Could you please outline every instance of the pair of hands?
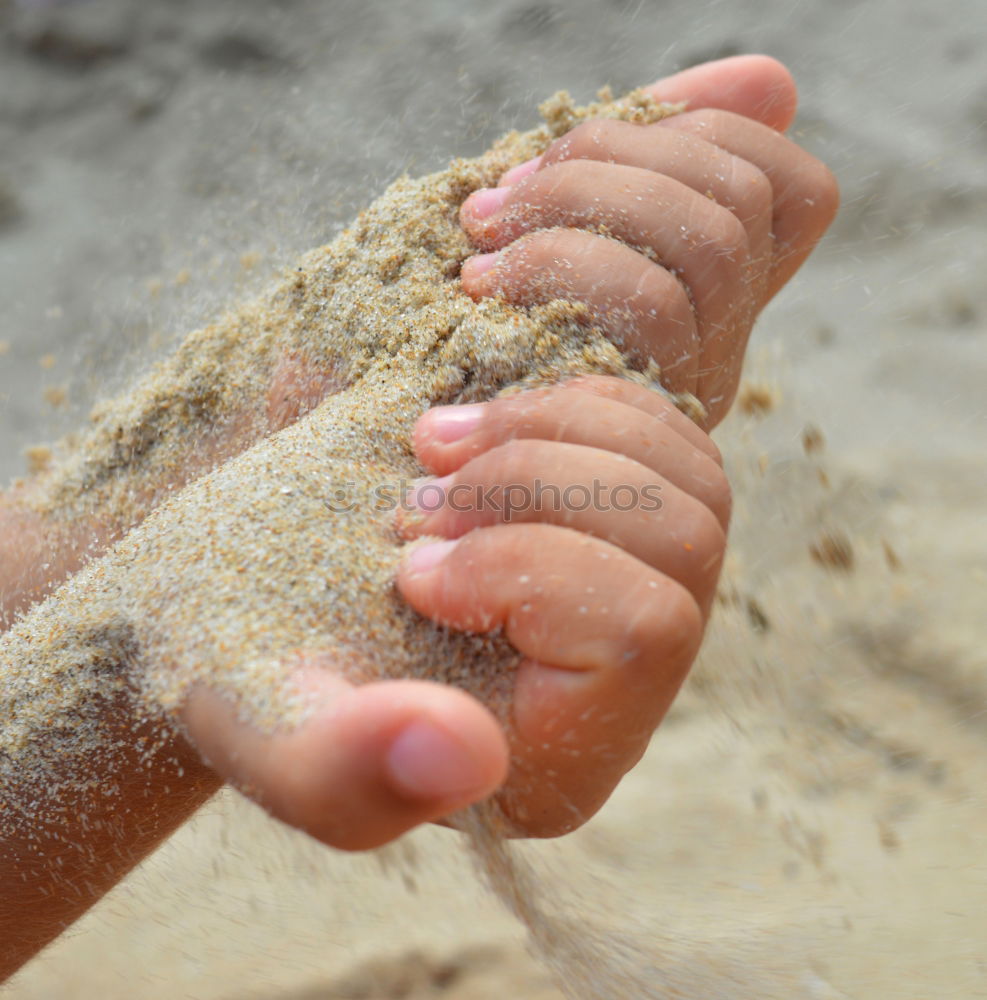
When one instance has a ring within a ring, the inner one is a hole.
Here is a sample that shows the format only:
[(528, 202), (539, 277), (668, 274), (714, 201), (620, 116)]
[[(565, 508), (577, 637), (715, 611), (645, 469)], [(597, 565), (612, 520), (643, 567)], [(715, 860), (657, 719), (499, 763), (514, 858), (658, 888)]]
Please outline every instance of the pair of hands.
[[(593, 814), (644, 750), (697, 653), (722, 559), (731, 498), (716, 449), (705, 434), (724, 415), (736, 391), (744, 347), (756, 314), (797, 268), (831, 221), (838, 195), (828, 170), (781, 136), (794, 114), (796, 92), (786, 69), (766, 57), (741, 57), (694, 68), (649, 87), (656, 98), (697, 109), (648, 127), (609, 122), (586, 123), (555, 143), (543, 158), (510, 171), (496, 189), (476, 193), (463, 207), (462, 223), (482, 253), (464, 265), (461, 284), (472, 296), (500, 295), (523, 306), (560, 296), (581, 301), (587, 315), (643, 366), (657, 361), (670, 388), (695, 394), (707, 409), (706, 427), (700, 430), (659, 395), (622, 381), (592, 377), (479, 405), (433, 408), (417, 424), (415, 444), (420, 462), (439, 478), (419, 486), (420, 514), (397, 524), (411, 541), (397, 583), (405, 598), (423, 614), (458, 629), (482, 630), (501, 625), (524, 658), (515, 680), (509, 733), (478, 701), (451, 687), (420, 681), (385, 681), (354, 687), (341, 679), (329, 654), (312, 653), (297, 669), (315, 707), (306, 726), (269, 736), (242, 724), (223, 697), (200, 686), (180, 710), (188, 739), (169, 739), (136, 724), (127, 701), (109, 707), (102, 725), (120, 754), (106, 777), (122, 797), (107, 798), (97, 785), (80, 793), (50, 828), (4, 828), (0, 851), (0, 982), (65, 928), (225, 781), (231, 781), (279, 817), (333, 846), (357, 849), (381, 845), (421, 822), (439, 819), (495, 792), (520, 834), (546, 836), (572, 829)], [(116, 537), (120, 528), (94, 521), (63, 531), (25, 506), (16, 492), (0, 499), (0, 630)], [(273, 380), (268, 408), (272, 432), (318, 401), (332, 380), (296, 370), (286, 361)], [(478, 489), (502, 502), (500, 511), (443, 502)], [(593, 502), (536, 504), (537, 488)], [(242, 442), (217, 441), (208, 461), (234, 453)]]
[[(437, 536), (442, 540), (410, 547), (397, 585), (419, 612), (451, 627), (483, 631), (500, 625), (524, 657), (514, 691), (512, 733), (506, 734), (488, 710), (461, 691), (425, 681), (384, 681), (353, 688), (316, 655), (300, 668), (312, 698), (322, 706), (310, 723), (291, 733), (264, 735), (242, 725), (224, 700), (206, 689), (193, 692), (182, 713), (190, 740), (221, 777), (246, 790), (273, 814), (333, 846), (355, 849), (376, 846), (501, 790), (501, 802), (520, 832), (543, 837), (573, 829), (594, 813), (642, 754), (697, 654), (723, 556), (731, 500), (717, 450), (704, 432), (657, 394), (614, 379), (586, 378), (559, 387), (469, 406), (435, 408), (417, 426), (415, 444), (420, 463), (440, 477), (429, 484), (429, 509), (399, 525), (406, 537)], [(473, 297), (500, 295), (522, 306), (563, 296), (586, 304), (588, 317), (642, 365), (656, 360), (670, 389), (695, 394), (707, 409), (707, 430), (723, 418), (736, 392), (747, 338), (756, 315), (802, 263), (829, 224), (837, 206), (837, 188), (827, 168), (782, 136), (794, 115), (797, 95), (787, 70), (767, 57), (740, 57), (693, 68), (647, 88), (656, 98), (697, 108), (648, 127), (609, 121), (584, 123), (556, 142), (543, 157), (508, 172), (498, 188), (477, 192), (464, 204), (460, 221), (482, 253), (463, 265), (462, 286)], [(511, 515), (433, 503), (458, 487), (534, 486), (536, 480), (547, 486), (625, 488), (639, 498), (657, 487), (661, 505), (594, 504), (583, 510), (521, 505)]]

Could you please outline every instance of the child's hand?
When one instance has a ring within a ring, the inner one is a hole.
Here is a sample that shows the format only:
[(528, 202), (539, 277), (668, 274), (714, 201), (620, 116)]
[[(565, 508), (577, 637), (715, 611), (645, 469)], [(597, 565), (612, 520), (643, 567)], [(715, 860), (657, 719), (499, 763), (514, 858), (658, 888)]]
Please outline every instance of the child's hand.
[[(498, 188), (475, 192), (462, 207), (461, 222), (478, 247), (499, 254), (474, 257), (463, 266), (462, 285), (472, 296), (499, 295), (524, 306), (560, 297), (585, 302), (593, 320), (642, 367), (652, 358), (660, 365), (667, 388), (695, 394), (708, 410), (708, 428), (722, 420), (736, 393), (747, 339), (758, 312), (796, 271), (832, 221), (838, 202), (837, 186), (828, 168), (778, 133), (789, 125), (795, 111), (795, 91), (786, 70), (767, 57), (740, 57), (693, 69), (649, 89), (656, 98), (697, 108), (646, 127), (608, 119), (584, 123), (554, 143), (543, 157), (508, 172)], [(758, 89), (758, 79), (775, 77), (775, 87)], [(744, 82), (731, 90), (723, 85), (730, 78)]]
[(554, 389), (523, 393), (484, 404), (432, 409), (418, 423), (415, 448), (422, 464), (443, 476), (418, 486), (420, 509), (403, 522), (406, 537), (438, 535), (448, 539), (412, 549), (398, 580), (402, 594), (421, 613), (452, 628), (483, 632), (500, 627), (524, 657), (513, 691), (512, 770), (500, 801), (525, 835), (551, 836), (577, 827), (603, 804), (625, 772), (637, 762), (675, 695), (699, 647), (724, 552), (731, 495), (714, 446), (702, 432), (660, 395), (620, 380), (592, 376)]
[[(598, 808), (643, 749), (685, 674), (699, 642), (722, 551), (728, 496), (708, 438), (654, 394), (603, 378), (547, 393), (445, 412), (494, 414), (459, 442), (442, 446), (427, 415), (418, 441), (422, 459), (440, 475), (453, 471), (489, 483), (518, 483), (521, 468), (497, 469), (498, 455), (538, 450), (523, 468), (546, 483), (583, 485), (635, 476), (667, 479), (659, 512), (573, 512), (571, 526), (527, 508), (508, 526), (446, 510), (421, 527), (453, 537), (479, 523), (431, 573), (406, 567), (399, 583), (416, 608), (463, 627), (503, 621), (529, 660), (517, 682), (513, 756), (520, 761), (503, 801), (522, 831), (545, 834), (571, 828)], [(626, 126), (608, 133), (601, 162), (591, 159), (593, 126), (563, 139), (549, 152), (552, 163), (502, 189), (507, 206), (478, 221), (475, 197), (464, 210), (464, 223), (485, 247), (507, 247), (501, 266), (481, 274), (477, 263), (464, 267), (463, 284), (473, 295), (501, 292), (525, 304), (560, 292), (581, 298), (615, 337), (622, 337), (641, 360), (654, 356), (676, 388), (694, 391), (710, 409), (710, 426), (723, 417), (736, 388), (743, 348), (754, 314), (797, 268), (835, 211), (836, 188), (827, 170), (778, 134), (794, 116), (795, 90), (787, 70), (766, 57), (739, 57), (697, 67), (653, 86), (657, 98), (716, 109), (684, 114), (652, 128)], [(310, 677), (317, 695), (327, 701), (324, 716), (294, 732), (270, 738), (243, 725), (222, 699), (200, 690), (190, 699), (185, 714), (189, 735), (221, 776), (250, 792), (276, 816), (337, 847), (369, 848), (489, 795), (507, 779), (509, 747), (490, 711), (458, 689), (425, 681), (381, 681), (354, 688), (335, 675), (328, 655)], [(664, 236), (653, 250), (675, 252), (685, 283), (643, 255), (584, 230), (594, 220), (643, 243)], [(316, 403), (325, 388), (292, 385), (287, 377), (277, 394)], [(597, 428), (583, 415), (613, 407)], [(517, 405), (528, 407), (527, 432), (515, 421)], [(549, 552), (538, 565), (519, 565), (535, 551)], [(682, 246), (708, 237), (713, 243), (682, 254)], [(458, 594), (447, 588), (454, 578), (474, 588)], [(634, 192), (625, 218), (619, 209), (626, 190)], [(566, 464), (574, 448), (583, 457), (578, 467)], [(627, 423), (615, 429), (614, 412)]]
[[(658, 395), (621, 381), (593, 378), (473, 407), (439, 409), (422, 418), (416, 443), (423, 462), (455, 486), (484, 484), (518, 506), (511, 514), (442, 508), (408, 531), (446, 536), (445, 547), (414, 548), (398, 583), (412, 605), (454, 627), (480, 629), (501, 625), (526, 658), (516, 679), (511, 748), (493, 715), (475, 699), (448, 686), (422, 681), (379, 681), (354, 688), (337, 674), (328, 651), (299, 672), (322, 707), (309, 723), (289, 732), (265, 734), (244, 723), (224, 698), (202, 687), (193, 690), (182, 713), (191, 745), (179, 739), (160, 747), (151, 767), (145, 738), (127, 717), (120, 722), (120, 754), (109, 777), (127, 798), (88, 797), (74, 815), (61, 816), (51, 856), (34, 830), (27, 845), (5, 843), (0, 873), (8, 926), (17, 926), (17, 942), (0, 956), (0, 979), (58, 933), (225, 781), (232, 781), (280, 818), (337, 847), (372, 848), (504, 788), (500, 799), (522, 833), (546, 835), (572, 829), (595, 811), (642, 752), (696, 655), (722, 557), (730, 498), (715, 449), (706, 436)], [(795, 272), (836, 209), (836, 189), (826, 169), (776, 134), (793, 116), (795, 97), (789, 74), (773, 60), (750, 57), (707, 64), (654, 85), (656, 97), (720, 110), (689, 113), (648, 128), (588, 125), (560, 141), (526, 179), (514, 171), (501, 208), (479, 219), (480, 196), (467, 204), (463, 222), (486, 249), (508, 248), (500, 264), (484, 273), (477, 262), (464, 268), (463, 285), (476, 296), (500, 292), (521, 303), (560, 293), (585, 301), (598, 322), (643, 360), (654, 356), (675, 388), (694, 391), (710, 409), (710, 425), (722, 417), (736, 388), (743, 346), (755, 312)], [(79, 537), (63, 539), (12, 507), (0, 512), (0, 625), (113, 539), (113, 526), (90, 525)], [(665, 266), (585, 230), (598, 223), (661, 259)], [(542, 484), (543, 509), (504, 486), (534, 489)], [(287, 386), (315, 400), (332, 386), (318, 379), (311, 387)], [(28, 583), (11, 594), (8, 585), (23, 570)], [(294, 412), (271, 417), (276, 427), (298, 416)], [(64, 855), (63, 842), (85, 848)]]

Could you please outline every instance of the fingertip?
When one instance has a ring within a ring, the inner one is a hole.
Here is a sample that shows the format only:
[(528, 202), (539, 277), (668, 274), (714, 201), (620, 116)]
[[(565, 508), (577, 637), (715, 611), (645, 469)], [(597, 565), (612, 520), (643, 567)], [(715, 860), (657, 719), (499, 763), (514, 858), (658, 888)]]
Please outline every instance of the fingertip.
[[(340, 803), (353, 814), (350, 822), (337, 823), (323, 839), (335, 846), (357, 850), (376, 847), (425, 822), (435, 821), (493, 794), (506, 780), (510, 760), (506, 735), (490, 711), (466, 692), (432, 681), (399, 679), (377, 681), (352, 689), (342, 705), (328, 707), (322, 726), (329, 744), (327, 758), (336, 758), (336, 773), (327, 773), (329, 807), (339, 814)], [(348, 758), (352, 762), (347, 768), (339, 765)]]
[(499, 252), (479, 254), (465, 261), (461, 270), (461, 281), (464, 289), (473, 299), (493, 294), (494, 290), (491, 272), (499, 263), (503, 254)]
[(511, 193), (508, 188), (500, 187), (496, 188), (484, 188), (474, 191), (463, 204), (460, 210), (460, 219), (465, 223), (479, 223), (486, 220), (504, 207)]
[(459, 442), (480, 428), (488, 412), (488, 403), (475, 403), (473, 404), (459, 404), (435, 407), (423, 414), (416, 426), (424, 442), (447, 445)]
[(499, 181), (498, 187), (509, 187), (523, 179), (538, 170), (542, 163), (543, 159), (543, 155), (539, 155), (506, 171)]
[(762, 54), (743, 54), (693, 66), (644, 88), (657, 100), (669, 103), (684, 103), (688, 110), (710, 107), (729, 111), (751, 118), (779, 131), (786, 129), (794, 119), (798, 98), (797, 89), (793, 76), (784, 64), (773, 57)]
[[(396, 585), (403, 598), (420, 614), (442, 626), (460, 630), (485, 632), (494, 627), (496, 614), (483, 599), (486, 581), (482, 582), (484, 568), (489, 557), (485, 551), (490, 539), (484, 536), (478, 550), (475, 531), (454, 539), (446, 539), (425, 535), (407, 545), (396, 575)], [(487, 528), (478, 534), (495, 530)]]
[(746, 56), (735, 57), (746, 62), (744, 70), (749, 75), (752, 87), (756, 86), (761, 92), (761, 101), (756, 107), (757, 113), (753, 117), (778, 131), (785, 131), (791, 124), (796, 114), (798, 103), (798, 90), (796, 82), (790, 70), (776, 58), (765, 54), (754, 54)]
[(399, 579), (407, 583), (418, 583), (419, 587), (426, 581), (421, 578), (430, 578), (458, 544), (458, 540), (428, 540), (419, 544), (408, 546), (399, 571)]
[(400, 796), (437, 804), (440, 815), (482, 800), (494, 793), (506, 780), (509, 764), (509, 749), (502, 729), (489, 711), (465, 693), (441, 688), (428, 711), (403, 728), (386, 751), (385, 769), (391, 788)]
[(415, 453), (420, 463), (427, 469), (441, 477), (456, 471), (482, 450), (486, 434), (483, 429), (488, 416), (489, 403), (459, 404), (436, 407), (427, 411), (418, 419), (413, 432), (413, 441)]

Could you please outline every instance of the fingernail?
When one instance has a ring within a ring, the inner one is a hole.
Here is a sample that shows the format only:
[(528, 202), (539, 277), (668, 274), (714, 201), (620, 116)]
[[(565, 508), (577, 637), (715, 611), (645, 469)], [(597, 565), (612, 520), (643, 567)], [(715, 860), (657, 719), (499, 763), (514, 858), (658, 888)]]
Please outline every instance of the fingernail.
[(462, 439), (477, 429), (484, 417), (486, 406), (482, 403), (437, 407), (427, 412), (425, 419), (427, 436), (432, 441), (443, 444), (448, 444)]
[(509, 188), (486, 188), (474, 192), (466, 201), (464, 207), (469, 215), (473, 218), (479, 220), (487, 218), (502, 207), (511, 193)]
[(415, 798), (437, 800), (459, 799), (485, 790), (489, 779), (487, 770), (473, 756), (469, 747), (433, 723), (422, 720), (412, 723), (404, 729), (392, 744), (387, 756), (387, 767), (392, 783), (399, 792)]
[(477, 255), (464, 262), (461, 274), (462, 278), (468, 281), (478, 278), (493, 268), (498, 262), (502, 252), (497, 252)]
[(510, 169), (503, 174), (499, 182), (498, 187), (508, 187), (518, 182), (537, 170), (541, 164), (543, 156), (539, 155), (525, 162)]
[(443, 540), (414, 546), (405, 560), (405, 567), (407, 571), (414, 575), (424, 574), (431, 571), (443, 561), (457, 544), (457, 540)]
[(406, 505), (423, 514), (431, 514), (442, 508), (445, 501), (446, 490), (453, 477), (449, 475), (442, 478), (428, 477), (414, 481), (406, 497)]

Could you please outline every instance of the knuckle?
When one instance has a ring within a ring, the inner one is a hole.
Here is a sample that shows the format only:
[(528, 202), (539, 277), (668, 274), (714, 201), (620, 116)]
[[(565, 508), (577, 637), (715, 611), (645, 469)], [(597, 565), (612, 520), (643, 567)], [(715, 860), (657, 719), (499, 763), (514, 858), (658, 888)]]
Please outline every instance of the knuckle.
[(683, 671), (690, 665), (698, 650), (702, 634), (702, 619), (697, 603), (683, 586), (671, 583), (651, 590), (650, 586), (639, 601), (637, 611), (627, 625), (625, 636), (625, 648), (629, 658), (642, 659), (650, 669), (656, 668)]
[(595, 119), (581, 123), (559, 141), (564, 152), (560, 159), (605, 159), (612, 147), (621, 123), (606, 119)]
[(816, 176), (814, 187), (817, 193), (815, 197), (827, 224), (837, 213), (840, 202), (840, 194), (838, 181), (832, 170), (820, 161), (816, 161), (817, 165)]
[(339, 815), (332, 787), (326, 790), (324, 774), (313, 774), (312, 768), (302, 767), (285, 769), (278, 782), (265, 790), (265, 794), (259, 801), (264, 809), (282, 821), (332, 846), (347, 850), (348, 831), (331, 818)]
[(474, 609), (474, 625), (485, 626), (484, 630), (494, 626), (496, 616), (490, 612), (477, 614), (477, 610), (495, 604), (493, 597), (495, 589), (491, 583), (497, 572), (509, 577), (524, 570), (530, 563), (531, 552), (539, 546), (538, 526), (524, 523), (515, 525), (494, 524), (478, 528), (462, 537), (451, 555), (448, 583), (458, 603)]
[(726, 544), (726, 534), (719, 519), (705, 502), (697, 501), (690, 523), (684, 532), (699, 563), (704, 567), (710, 564), (718, 564), (725, 550)]
[(501, 280), (502, 290), (515, 302), (541, 301), (554, 298), (564, 298), (573, 292), (572, 276), (575, 269), (586, 262), (593, 249), (586, 235), (576, 230), (556, 226), (528, 233), (514, 242), (507, 251)]
[(528, 269), (538, 271), (556, 264), (560, 258), (571, 258), (578, 255), (583, 249), (583, 242), (578, 231), (562, 227), (546, 228), (527, 234), (518, 240), (512, 248), (512, 252), (524, 257)]
[[(700, 499), (714, 515), (722, 530), (729, 522), (732, 503), (732, 490), (728, 479), (721, 465), (711, 458), (703, 471), (703, 488)], [(725, 537), (719, 541), (721, 549), (725, 543)]]
[[(633, 404), (635, 385), (622, 377), (596, 374), (583, 374), (575, 377), (559, 386), (559, 391), (569, 396), (579, 393), (583, 398), (575, 396), (575, 405), (592, 405), (596, 398)], [(585, 400), (586, 395), (593, 399)], [(661, 398), (656, 392), (656, 398)]]
[(800, 150), (803, 158), (791, 172), (790, 188), (783, 200), (787, 211), (813, 221), (811, 236), (816, 237), (827, 227), (838, 210), (840, 199), (839, 185), (832, 170), (819, 160)]
[(750, 244), (747, 232), (741, 221), (727, 209), (716, 206), (715, 214), (698, 237), (694, 252), (703, 278), (710, 287), (718, 291), (718, 295), (732, 297), (741, 295), (743, 288), (743, 272), (750, 258)]
[(734, 157), (731, 185), (735, 206), (741, 218), (748, 219), (766, 217), (770, 220), (773, 207), (774, 194), (772, 185), (767, 175), (756, 166), (738, 157)]
[(711, 108), (696, 112), (709, 129), (715, 133), (722, 132), (733, 127), (740, 116), (732, 112), (723, 109), (715, 108)]
[[(657, 266), (641, 255), (633, 292), (624, 298), (623, 305), (639, 333), (645, 335), (648, 352), (658, 353), (669, 330), (676, 330), (683, 339), (691, 339), (696, 334), (696, 314), (685, 275)], [(669, 358), (669, 369), (690, 360), (689, 355), (683, 352), (676, 356), (673, 364)], [(633, 264), (624, 268), (628, 278), (634, 277)], [(669, 401), (668, 410), (674, 406)]]
[(743, 260), (749, 252), (749, 241), (746, 229), (741, 221), (731, 212), (723, 210), (718, 221), (719, 234), (717, 241), (719, 254), (731, 260)]
[[(702, 444), (702, 449), (717, 466), (723, 471), (724, 463), (722, 452), (715, 442), (706, 434)], [(731, 490), (728, 480), (726, 486), (729, 492)]]
[(503, 397), (499, 397), (490, 402), (489, 417), (491, 426), (496, 427), (499, 441), (504, 442), (515, 440), (517, 434), (537, 427), (554, 406), (562, 391), (560, 387), (529, 389)]
[(515, 437), (501, 443), (470, 464), (475, 467), (472, 471), (474, 476), (481, 477), (486, 481), (504, 483), (518, 479), (533, 462), (538, 445), (536, 440)]
[(684, 126), (690, 131), (716, 144), (717, 137), (732, 127), (736, 116), (730, 112), (715, 108), (705, 108), (692, 111), (687, 111), (673, 119), (676, 124)]
[(368, 850), (372, 845), (367, 844), (364, 837), (358, 832), (345, 828), (330, 827), (326, 832), (316, 835), (319, 840), (335, 850), (352, 853)]
[(531, 188), (531, 200), (541, 202), (552, 203), (563, 206), (569, 204), (585, 185), (588, 165), (585, 160), (566, 159), (544, 167), (525, 181)]
[[(728, 479), (721, 465), (710, 454), (701, 465), (694, 478), (694, 497), (712, 513), (723, 535), (723, 529), (730, 523), (730, 510), (733, 496)], [(716, 545), (723, 546), (726, 540), (724, 536), (719, 539), (708, 537), (705, 526), (700, 525), (698, 530), (701, 537), (700, 541), (710, 549), (710, 556)]]
[(696, 249), (697, 262), (701, 270), (701, 274), (707, 285), (716, 292), (717, 296), (727, 301), (739, 301), (744, 292), (744, 272), (749, 262), (751, 254), (749, 237), (743, 223), (728, 210), (717, 206), (715, 217), (707, 226)]
[(485, 571), (497, 557), (497, 548), (492, 543), (491, 532), (496, 532), (496, 527), (476, 526), (463, 535), (442, 564), (437, 600), (428, 617), (443, 626), (474, 628), (479, 631), (491, 625), (485, 609), (491, 593)]
[(616, 376), (604, 375), (591, 373), (582, 375), (563, 386), (566, 391), (580, 391), (593, 393), (608, 398), (616, 398), (626, 391), (626, 387), (630, 384), (626, 380)]
[(729, 508), (732, 501), (732, 487), (725, 471), (720, 463), (714, 462), (714, 475), (715, 479), (713, 487), (712, 487), (716, 501), (722, 506)]

